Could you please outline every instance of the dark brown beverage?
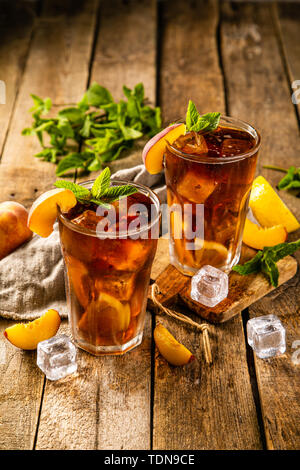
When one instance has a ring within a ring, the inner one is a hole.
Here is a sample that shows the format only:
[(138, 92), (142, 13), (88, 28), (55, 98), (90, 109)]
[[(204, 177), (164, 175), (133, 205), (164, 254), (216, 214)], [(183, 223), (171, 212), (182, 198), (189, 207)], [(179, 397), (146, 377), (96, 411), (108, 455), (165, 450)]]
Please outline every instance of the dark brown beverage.
[(143, 332), (147, 294), (152, 264), (156, 250), (159, 219), (159, 201), (153, 192), (140, 185), (136, 185), (139, 192), (113, 203), (110, 210), (103, 209), (101, 215), (97, 214), (98, 205), (77, 204), (68, 214), (60, 214), (59, 221), (61, 244), (65, 262), (71, 327), (75, 341), (82, 348), (94, 354), (120, 354), (140, 344)]
[[(192, 274), (204, 265), (208, 264), (228, 271), (239, 259), (244, 226), (252, 182), (254, 177), (259, 143), (259, 137), (256, 131), (246, 124), (225, 117), (220, 120), (220, 125), (215, 131), (204, 134), (193, 132), (180, 136), (172, 145), (167, 144), (164, 159), (171, 227), (170, 248), (171, 259), (173, 264), (186, 274)], [(199, 223), (199, 205), (203, 207), (202, 217)], [(184, 220), (183, 213), (190, 215)], [(198, 209), (198, 218), (195, 217)]]

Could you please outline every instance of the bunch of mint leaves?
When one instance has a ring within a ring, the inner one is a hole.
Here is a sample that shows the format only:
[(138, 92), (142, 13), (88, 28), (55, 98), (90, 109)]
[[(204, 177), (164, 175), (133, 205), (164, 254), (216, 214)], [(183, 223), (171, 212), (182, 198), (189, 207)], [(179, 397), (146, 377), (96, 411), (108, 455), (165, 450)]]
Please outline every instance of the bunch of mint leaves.
[(186, 127), (187, 131), (191, 132), (193, 131), (199, 133), (205, 133), (214, 131), (218, 127), (220, 119), (221, 114), (218, 112), (213, 112), (202, 115), (200, 115), (194, 103), (190, 99), (189, 101), (186, 116)]
[(115, 101), (107, 89), (95, 82), (88, 89), (79, 103), (73, 107), (68, 107), (58, 112), (56, 117), (44, 117), (52, 108), (51, 98), (44, 99), (32, 94), (34, 105), (30, 110), (33, 117), (32, 127), (22, 130), (23, 135), (37, 136), (43, 149), (34, 156), (58, 165), (56, 172), (59, 177), (78, 168), (88, 172), (100, 170), (105, 162), (109, 162), (119, 158), (123, 151), (132, 147), (135, 141), (146, 135), (150, 138), (161, 130), (161, 115), (159, 106), (154, 108), (146, 104), (144, 93), (144, 87), (142, 83), (137, 84), (132, 90), (123, 85), (123, 90), (126, 100)]
[(292, 254), (300, 248), (300, 239), (296, 241), (288, 243), (285, 242), (271, 247), (266, 247), (262, 250), (258, 251), (256, 255), (250, 260), (243, 265), (235, 265), (232, 269), (242, 275), (254, 274), (255, 273), (262, 272), (268, 277), (270, 282), (274, 288), (278, 286), (279, 273), (278, 268), (276, 264), (279, 260), (287, 256)]
[(71, 190), (79, 203), (86, 204), (94, 203), (109, 208), (111, 203), (119, 199), (121, 199), (137, 192), (137, 189), (131, 185), (111, 186), (110, 178), (111, 174), (109, 169), (107, 166), (99, 175), (94, 182), (92, 188), (90, 190), (84, 186), (65, 180), (58, 180), (53, 184), (58, 188), (63, 188)]
[(291, 166), (287, 169), (271, 165), (264, 165), (264, 168), (271, 169), (282, 172), (286, 173), (286, 174), (279, 182), (277, 186), (279, 190), (299, 190), (300, 193), (300, 168), (294, 167), (296, 166)]

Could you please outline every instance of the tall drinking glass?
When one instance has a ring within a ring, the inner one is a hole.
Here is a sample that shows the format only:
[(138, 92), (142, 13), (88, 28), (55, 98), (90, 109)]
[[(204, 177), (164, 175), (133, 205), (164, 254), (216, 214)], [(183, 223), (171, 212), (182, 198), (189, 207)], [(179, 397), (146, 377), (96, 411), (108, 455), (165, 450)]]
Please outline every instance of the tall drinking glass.
[[(70, 324), (74, 340), (79, 347), (95, 355), (108, 354), (121, 354), (140, 344), (142, 340), (151, 267), (156, 251), (160, 217), (160, 204), (156, 194), (146, 187), (138, 184), (132, 184), (138, 192), (113, 204), (113, 211), (104, 211), (101, 217), (95, 211), (88, 209), (79, 213), (72, 209), (68, 215), (59, 213), (59, 224), (61, 245), (65, 263), (66, 285)], [(92, 188), (93, 180), (82, 184), (88, 188)], [(114, 180), (113, 185), (122, 185), (128, 183)], [(140, 226), (137, 222), (137, 211), (140, 216)], [(107, 218), (107, 225), (103, 224)], [(116, 218), (113, 217), (114, 210)]]
[(251, 188), (254, 177), (258, 152), (260, 144), (260, 135), (252, 126), (239, 120), (227, 117), (221, 117), (220, 124), (216, 131), (205, 134), (190, 132), (179, 137), (172, 145), (167, 142), (164, 158), (164, 166), (167, 189), (168, 205), (170, 213), (170, 255), (172, 264), (185, 274), (192, 275), (204, 265), (210, 265), (228, 271), (238, 262), (240, 256), (243, 232)]

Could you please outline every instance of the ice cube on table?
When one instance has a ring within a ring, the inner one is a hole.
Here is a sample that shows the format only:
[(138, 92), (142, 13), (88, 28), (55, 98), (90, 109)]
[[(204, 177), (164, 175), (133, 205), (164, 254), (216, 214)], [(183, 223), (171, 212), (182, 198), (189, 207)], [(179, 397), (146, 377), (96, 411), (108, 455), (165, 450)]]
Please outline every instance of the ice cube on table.
[(273, 314), (257, 317), (252, 319), (247, 322), (247, 334), (248, 342), (259, 358), (266, 358), (282, 354), (286, 351), (285, 330), (279, 318)]
[(228, 275), (219, 269), (209, 265), (205, 265), (192, 277), (191, 282), (191, 298), (196, 301), (206, 306), (211, 307), (215, 306), (227, 297), (228, 293)]
[(76, 348), (70, 339), (67, 335), (59, 335), (38, 343), (37, 352), (37, 365), (45, 374), (47, 378), (53, 381), (63, 378), (77, 371), (76, 354)]

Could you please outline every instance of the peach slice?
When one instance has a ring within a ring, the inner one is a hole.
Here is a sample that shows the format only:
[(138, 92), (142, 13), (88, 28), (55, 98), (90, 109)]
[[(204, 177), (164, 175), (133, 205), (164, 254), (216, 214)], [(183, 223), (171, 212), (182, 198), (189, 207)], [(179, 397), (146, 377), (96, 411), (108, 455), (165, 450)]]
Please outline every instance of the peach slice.
[(122, 331), (126, 331), (130, 322), (130, 307), (129, 303), (123, 304), (117, 299), (105, 293), (100, 293), (100, 294), (97, 300), (92, 300), (78, 323), (78, 328), (86, 333), (96, 331), (100, 335), (107, 336), (115, 334)]
[(243, 237), (243, 242), (247, 245), (253, 248), (258, 250), (285, 242), (288, 234), (286, 228), (282, 225), (278, 225), (271, 227), (267, 228), (263, 228), (252, 222), (248, 219), (246, 219)]
[(4, 332), (4, 336), (15, 346), (21, 349), (32, 350), (36, 349), (39, 342), (46, 340), (54, 336), (58, 331), (61, 321), (59, 313), (55, 309), (50, 309), (41, 317), (31, 322), (25, 324), (23, 323), (19, 323), (7, 328)]
[(185, 133), (185, 124), (181, 123), (182, 124), (177, 123), (170, 126), (166, 128), (149, 140), (145, 146), (142, 155), (143, 161), (147, 171), (151, 174), (156, 174), (161, 172), (163, 168), (163, 156), (165, 149), (166, 144), (166, 140), (170, 143), (172, 143), (181, 135)]
[(175, 366), (179, 366), (187, 364), (193, 361), (195, 357), (183, 344), (179, 343), (169, 331), (162, 325), (158, 324), (154, 330), (154, 337), (155, 343), (161, 355), (171, 364)]
[(27, 224), (30, 230), (43, 237), (47, 237), (53, 232), (53, 226), (57, 216), (57, 206), (59, 206), (62, 212), (67, 212), (76, 205), (77, 201), (73, 192), (67, 189), (61, 188), (55, 188), (57, 189), (50, 190), (41, 195), (33, 204), (30, 210)]
[(249, 203), (251, 209), (255, 218), (261, 226), (269, 228), (278, 225), (283, 225), (289, 233), (294, 231), (300, 228), (300, 224), (292, 213), (265, 178), (260, 175), (253, 181)]

